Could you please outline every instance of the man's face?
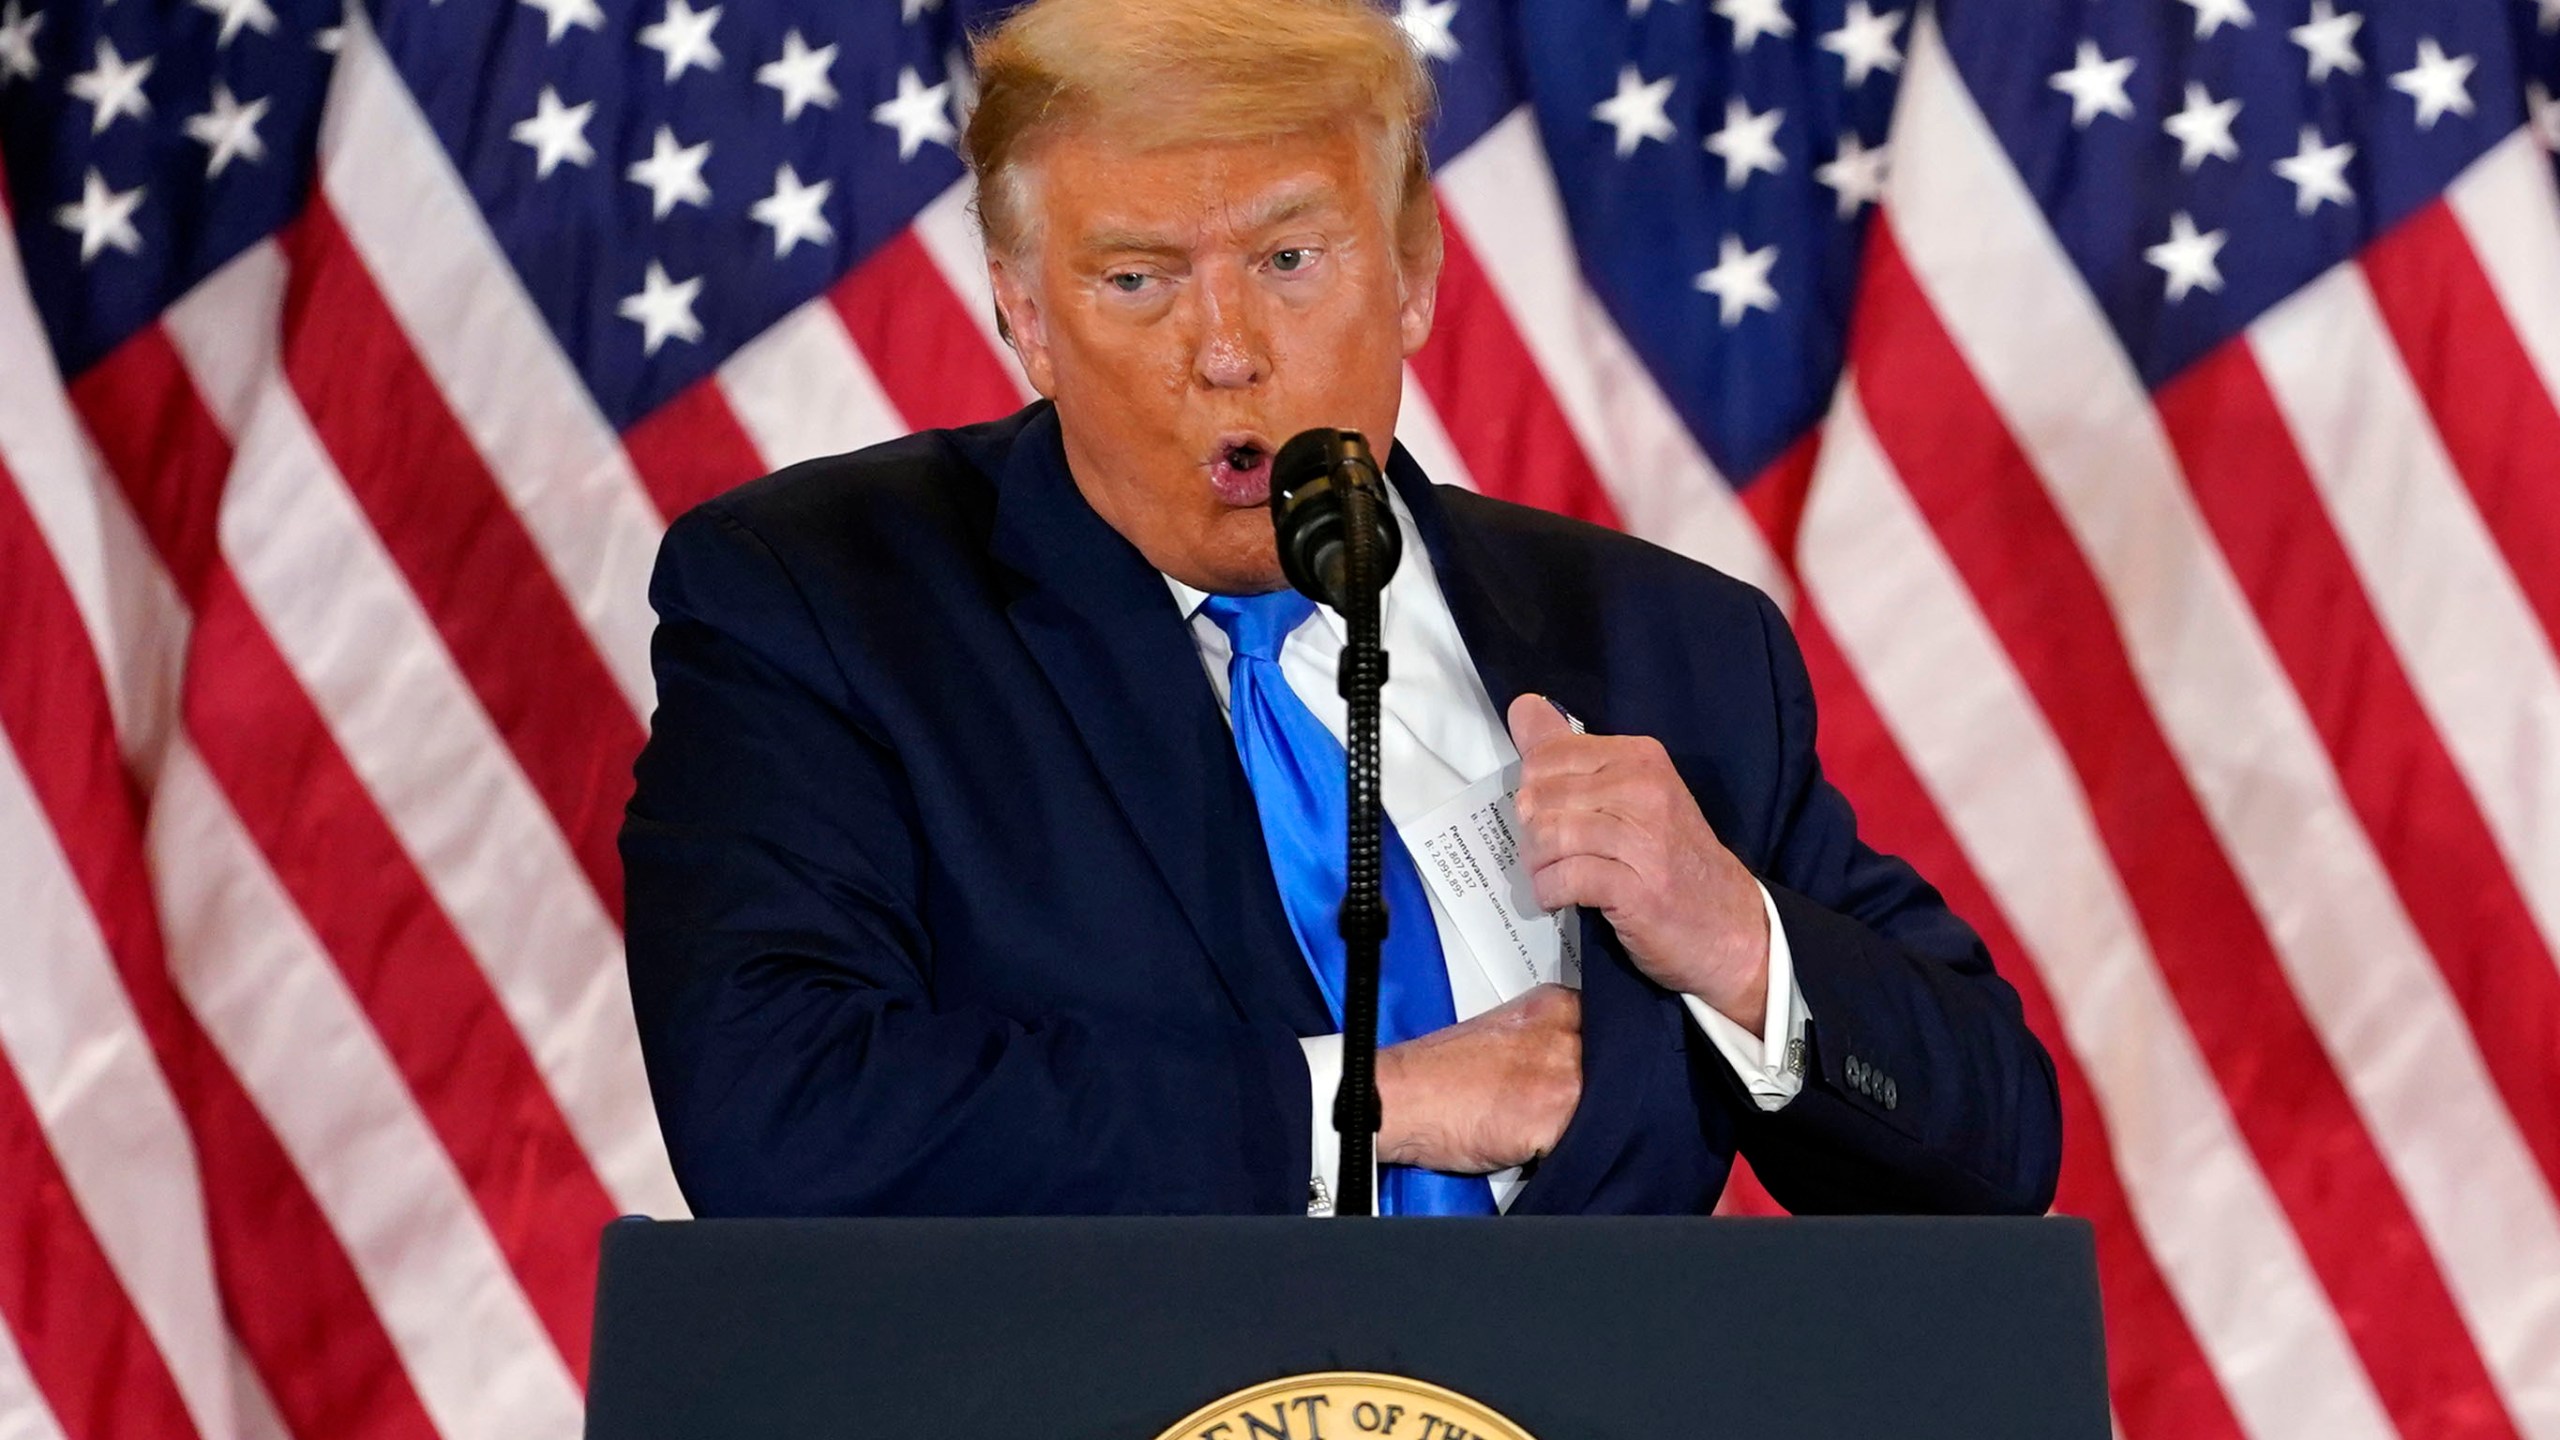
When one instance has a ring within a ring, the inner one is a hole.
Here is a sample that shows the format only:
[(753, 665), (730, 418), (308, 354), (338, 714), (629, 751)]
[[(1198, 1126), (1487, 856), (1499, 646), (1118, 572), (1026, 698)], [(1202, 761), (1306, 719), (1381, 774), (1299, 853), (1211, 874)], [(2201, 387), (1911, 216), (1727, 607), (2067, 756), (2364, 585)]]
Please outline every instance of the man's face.
[(1137, 150), (1073, 132), (1044, 145), (1035, 182), (1039, 231), (1027, 275), (999, 259), (994, 282), (1032, 384), (1057, 404), (1069, 466), (1089, 504), (1161, 570), (1197, 588), (1234, 594), (1267, 591), (1283, 585), (1266, 502), (1272, 451), (1298, 431), (1319, 425), (1358, 429), (1383, 456), (1398, 416), (1403, 361), (1429, 334), (1434, 275), (1399, 266), (1393, 235), (1369, 178), (1370, 147), (1349, 129), (1265, 143), (1224, 143)]

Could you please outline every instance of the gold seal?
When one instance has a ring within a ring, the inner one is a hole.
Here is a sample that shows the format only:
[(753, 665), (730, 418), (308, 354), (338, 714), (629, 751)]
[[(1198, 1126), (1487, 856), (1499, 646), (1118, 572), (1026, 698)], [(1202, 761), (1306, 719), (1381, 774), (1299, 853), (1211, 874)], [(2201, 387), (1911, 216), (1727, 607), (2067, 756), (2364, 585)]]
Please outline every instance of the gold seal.
[(1157, 1440), (1405, 1440), (1535, 1440), (1528, 1432), (1496, 1411), (1444, 1387), (1404, 1377), (1369, 1372), (1320, 1372), (1273, 1380), (1219, 1399), (1162, 1432)]

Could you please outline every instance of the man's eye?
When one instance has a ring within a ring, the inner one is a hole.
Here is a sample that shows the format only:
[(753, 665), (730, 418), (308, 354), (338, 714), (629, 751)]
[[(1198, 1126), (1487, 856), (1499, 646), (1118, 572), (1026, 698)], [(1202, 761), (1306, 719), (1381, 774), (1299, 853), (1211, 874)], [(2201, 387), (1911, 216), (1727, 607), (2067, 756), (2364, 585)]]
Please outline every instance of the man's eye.
[(1107, 283), (1124, 294), (1135, 294), (1143, 289), (1148, 277), (1139, 272), (1119, 272), (1107, 276)]
[(1311, 248), (1297, 247), (1275, 252), (1270, 260), (1274, 268), (1284, 273), (1300, 271), (1313, 262), (1314, 252)]

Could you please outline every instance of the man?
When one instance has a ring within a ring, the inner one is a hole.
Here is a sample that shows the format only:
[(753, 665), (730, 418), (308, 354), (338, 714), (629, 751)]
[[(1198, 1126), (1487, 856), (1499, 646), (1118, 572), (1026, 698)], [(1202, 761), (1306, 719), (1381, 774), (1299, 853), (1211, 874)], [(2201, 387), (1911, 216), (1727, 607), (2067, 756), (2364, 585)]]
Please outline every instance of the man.
[[(1002, 324), (1043, 402), (1009, 419), (798, 466), (701, 507), (669, 531), (654, 586), (660, 706), (624, 834), (633, 994), (675, 1170), (701, 1214), (1326, 1211), (1341, 955), (1328, 933), (1341, 860), (1316, 841), (1339, 770), (1338, 622), (1285, 592), (1265, 503), (1272, 450), (1303, 427), (1351, 427), (1388, 450), (1406, 357), (1429, 335), (1440, 242), (1421, 141), (1429, 83), (1391, 20), (1356, 0), (1038, 0), (982, 42), (969, 144)], [(1906, 866), (1859, 845), (1848, 808), (1816, 770), (1810, 689), (1781, 618), (1756, 591), (1633, 539), (1431, 485), (1400, 451), (1389, 464), (1407, 555), (1386, 596), (1386, 810), (1400, 829), (1516, 762), (1522, 858), (1542, 907), (1580, 907), (1581, 990), (1494, 964), (1462, 935), (1400, 840), (1390, 845), (1382, 1202), (1401, 1213), (1704, 1212), (1740, 1150), (1795, 1210), (2039, 1211), (2051, 1200), (2060, 1146), (2052, 1069), (1975, 937)]]

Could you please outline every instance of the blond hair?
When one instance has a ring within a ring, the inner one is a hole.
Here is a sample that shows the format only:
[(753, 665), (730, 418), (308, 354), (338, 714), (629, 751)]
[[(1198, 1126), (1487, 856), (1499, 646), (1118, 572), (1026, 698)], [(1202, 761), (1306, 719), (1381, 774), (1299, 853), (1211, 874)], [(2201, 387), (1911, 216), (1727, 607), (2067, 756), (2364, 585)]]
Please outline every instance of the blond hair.
[(1137, 147), (1276, 139), (1355, 123), (1370, 139), (1382, 207), (1404, 259), (1437, 258), (1439, 231), (1423, 134), (1435, 106), (1430, 74), (1396, 22), (1367, 0), (1034, 0), (973, 45), (979, 92), (964, 144), (977, 184), (976, 208), (990, 254), (1018, 259), (1038, 233), (1027, 169), (1044, 139), (1071, 129), (1094, 128)]

